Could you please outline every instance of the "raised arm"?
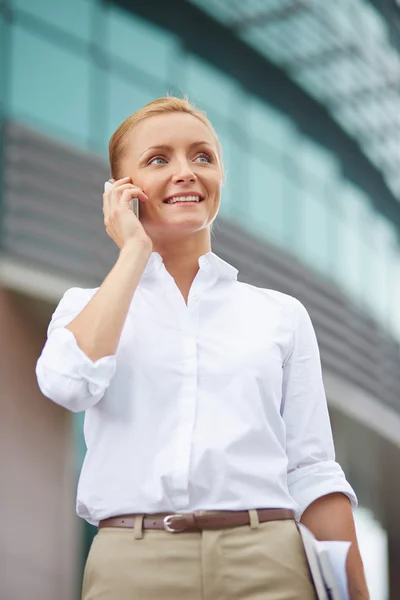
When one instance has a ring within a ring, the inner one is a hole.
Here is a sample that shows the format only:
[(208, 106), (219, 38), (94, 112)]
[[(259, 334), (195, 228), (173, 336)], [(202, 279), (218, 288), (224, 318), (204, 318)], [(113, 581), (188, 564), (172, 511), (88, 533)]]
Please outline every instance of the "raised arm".
[(104, 219), (107, 232), (120, 248), (120, 254), (115, 265), (94, 295), (88, 295), (88, 290), (71, 289), (64, 296), (54, 314), (48, 330), (48, 338), (37, 364), (36, 371), (39, 386), (44, 395), (66, 408), (75, 412), (87, 409), (96, 404), (103, 396), (115, 372), (115, 355), (132, 298), (152, 251), (152, 243), (130, 207), (130, 199), (137, 196), (145, 201), (146, 197), (140, 189), (129, 183), (126, 179), (117, 181), (108, 193), (104, 195)]
[(151, 248), (139, 242), (130, 241), (121, 251), (117, 262), (104, 281), (97, 292), (86, 306), (71, 322), (66, 325), (66, 329), (73, 333), (79, 347), (92, 361), (115, 354), (133, 295), (151, 254)]

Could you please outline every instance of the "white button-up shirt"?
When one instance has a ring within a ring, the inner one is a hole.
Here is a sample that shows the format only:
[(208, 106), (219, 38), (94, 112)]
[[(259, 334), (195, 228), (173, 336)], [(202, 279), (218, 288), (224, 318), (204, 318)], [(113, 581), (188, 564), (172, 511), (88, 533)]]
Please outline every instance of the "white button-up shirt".
[(356, 507), (356, 497), (335, 457), (316, 337), (307, 311), (299, 301), (283, 293), (238, 282), (236, 269), (211, 252), (199, 257), (199, 268), (190, 290), (187, 305), (158, 253), (153, 252), (133, 296), (115, 356), (107, 356), (93, 362), (79, 348), (73, 334), (64, 327), (83, 309), (97, 289), (72, 288), (66, 292), (54, 313), (48, 331), (48, 338), (36, 367), (39, 386), (44, 395), (73, 412), (86, 410), (84, 428), (87, 451), (78, 485), (77, 513), (93, 524), (109, 516), (133, 513), (188, 512), (203, 510), (237, 510), (274, 507), (293, 509), (298, 519), (308, 505), (319, 497), (334, 492), (344, 492)]

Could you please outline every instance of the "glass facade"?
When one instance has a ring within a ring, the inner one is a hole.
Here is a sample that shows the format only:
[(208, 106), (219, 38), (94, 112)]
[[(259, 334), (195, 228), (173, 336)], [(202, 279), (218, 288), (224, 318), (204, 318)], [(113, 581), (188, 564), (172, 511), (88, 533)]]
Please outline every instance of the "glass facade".
[(95, 0), (72, 0), (67, 3), (55, 3), (51, 0), (14, 0), (0, 5), (0, 86), (0, 107), (3, 117), (10, 118), (107, 159), (107, 146), (110, 135), (126, 117), (150, 100), (168, 93), (186, 95), (208, 113), (222, 141), (227, 177), (220, 214), (226, 219), (235, 222), (260, 239), (276, 244), (340, 287), (360, 309), (369, 313), (400, 340), (400, 307), (399, 250), (396, 227), (373, 208), (372, 199), (342, 176), (336, 156), (300, 133), (290, 116), (277, 111), (259, 98), (252, 96), (235, 80), (198, 57), (187, 52), (176, 36), (118, 7)]
[(206, 12), (254, 49), (277, 65), (300, 86), (326, 106), (333, 119), (354, 138), (371, 161), (378, 166), (393, 194), (400, 200), (400, 179), (397, 168), (400, 155), (399, 133), (400, 117), (400, 54), (395, 32), (397, 19), (395, 5), (398, 0), (390, 0), (387, 4), (364, 0), (338, 0), (334, 2), (289, 2), (285, 0), (248, 1), (236, 4), (230, 0), (188, 0), (202, 11)]

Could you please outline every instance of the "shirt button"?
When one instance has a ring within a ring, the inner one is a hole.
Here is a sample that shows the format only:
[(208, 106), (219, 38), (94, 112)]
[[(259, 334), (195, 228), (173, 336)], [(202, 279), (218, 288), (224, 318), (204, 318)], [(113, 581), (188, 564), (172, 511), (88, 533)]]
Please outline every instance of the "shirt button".
[(192, 298), (194, 301), (198, 300), (199, 296), (196, 294), (192, 296)]

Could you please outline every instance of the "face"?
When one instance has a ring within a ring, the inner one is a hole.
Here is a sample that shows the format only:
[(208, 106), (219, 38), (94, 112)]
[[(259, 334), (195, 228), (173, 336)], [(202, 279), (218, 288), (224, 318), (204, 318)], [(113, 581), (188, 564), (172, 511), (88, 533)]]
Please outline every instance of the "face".
[[(189, 114), (176, 112), (149, 117), (138, 124), (128, 135), (128, 151), (122, 165), (122, 176), (130, 176), (133, 183), (142, 189), (149, 199), (149, 202), (140, 202), (139, 211), (141, 223), (153, 241), (197, 232), (208, 227), (216, 217), (219, 207), (222, 182), (222, 174), (214, 136), (207, 126), (197, 118)], [(199, 202), (169, 204), (165, 200), (183, 196), (196, 196), (200, 198)]]

